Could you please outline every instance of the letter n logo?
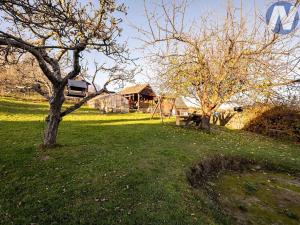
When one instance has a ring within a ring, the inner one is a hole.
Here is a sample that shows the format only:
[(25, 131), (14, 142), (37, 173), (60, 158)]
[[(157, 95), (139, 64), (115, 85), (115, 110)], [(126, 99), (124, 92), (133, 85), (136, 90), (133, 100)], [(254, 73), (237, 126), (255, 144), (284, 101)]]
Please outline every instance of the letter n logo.
[(266, 21), (271, 30), (275, 33), (282, 34), (288, 34), (295, 30), (299, 21), (299, 14), (296, 7), (290, 3), (285, 1), (281, 1), (275, 3), (268, 9), (266, 17)]

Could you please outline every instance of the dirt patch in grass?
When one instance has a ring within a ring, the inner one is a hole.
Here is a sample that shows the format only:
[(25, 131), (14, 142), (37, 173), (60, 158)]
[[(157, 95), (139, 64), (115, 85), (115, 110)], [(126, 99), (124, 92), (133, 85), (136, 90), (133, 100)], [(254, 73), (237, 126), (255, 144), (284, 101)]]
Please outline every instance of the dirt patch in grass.
[(258, 163), (253, 160), (237, 157), (232, 157), (219, 156), (211, 158), (205, 159), (191, 168), (187, 173), (188, 182), (195, 188), (200, 188), (206, 190), (211, 199), (215, 202), (216, 207), (220, 214), (229, 217), (232, 224), (245, 225), (245, 224), (266, 225), (272, 224), (281, 225), (296, 225), (300, 224), (300, 178), (296, 171), (288, 172), (271, 164), (266, 163)]

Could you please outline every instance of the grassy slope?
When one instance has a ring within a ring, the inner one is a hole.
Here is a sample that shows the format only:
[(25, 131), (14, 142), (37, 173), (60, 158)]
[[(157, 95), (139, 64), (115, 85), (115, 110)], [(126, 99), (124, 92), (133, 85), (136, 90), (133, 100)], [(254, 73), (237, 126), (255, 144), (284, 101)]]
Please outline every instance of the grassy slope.
[(214, 131), (214, 136), (191, 130), (187, 130), (169, 125), (161, 125), (159, 120), (148, 120), (149, 115), (138, 114), (120, 115), (100, 115), (95, 111), (85, 108), (65, 118), (61, 124), (58, 141), (63, 147), (45, 152), (36, 148), (41, 141), (44, 115), (47, 111), (47, 105), (39, 103), (29, 103), (2, 98), (0, 104), (0, 224), (28, 224), (32, 223), (45, 224), (188, 224), (218, 224), (225, 221), (217, 216), (210, 203), (200, 191), (191, 189), (186, 181), (185, 172), (192, 164), (204, 157), (216, 153), (244, 155), (261, 160), (269, 160), (285, 167), (297, 169), (300, 165), (300, 146), (290, 143), (284, 143), (247, 133), (219, 130)]

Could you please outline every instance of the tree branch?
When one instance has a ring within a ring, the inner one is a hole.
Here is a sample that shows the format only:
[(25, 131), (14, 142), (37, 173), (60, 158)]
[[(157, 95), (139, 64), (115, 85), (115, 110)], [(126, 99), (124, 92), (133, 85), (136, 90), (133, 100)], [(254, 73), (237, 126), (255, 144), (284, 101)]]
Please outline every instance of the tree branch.
[(101, 90), (97, 91), (96, 92), (89, 95), (84, 98), (79, 102), (72, 106), (68, 108), (64, 111), (61, 113), (61, 117), (63, 117), (71, 113), (79, 108), (88, 101), (97, 96), (104, 93), (109, 93), (109, 90), (108, 92), (107, 87), (110, 83), (115, 81), (119, 79), (118, 77), (113, 77), (115, 78), (111, 78), (106, 82)]
[(34, 84), (32, 87), (32, 91), (33, 90), (42, 96), (46, 99), (49, 100), (50, 98), (48, 94), (42, 90), (40, 84), (36, 83), (38, 84)]
[(87, 96), (84, 98), (79, 102), (68, 108), (60, 114), (61, 116), (62, 117), (63, 117), (73, 112), (78, 109), (84, 104), (88, 101), (99, 95), (104, 94), (102, 93), (107, 93), (109, 92), (105, 89), (107, 88), (104, 88), (100, 90)]
[(50, 81), (53, 84), (57, 85), (58, 83), (58, 79), (54, 76), (52, 72), (48, 67), (46, 61), (43, 56), (41, 52), (36, 49), (32, 46), (31, 45), (29, 46), (23, 42), (19, 42), (15, 40), (13, 40), (6, 38), (0, 38), (0, 46), (7, 46), (7, 47), (11, 46), (15, 48), (21, 49), (31, 53), (37, 60), (41, 68), (45, 75)]
[(86, 47), (86, 45), (85, 44), (81, 44), (77, 46), (77, 47), (73, 52), (73, 67), (72, 71), (68, 73), (66, 77), (62, 80), (62, 88), (63, 86), (64, 88), (68, 81), (68, 79), (72, 79), (76, 77), (80, 72), (81, 71), (80, 60), (80, 54)]

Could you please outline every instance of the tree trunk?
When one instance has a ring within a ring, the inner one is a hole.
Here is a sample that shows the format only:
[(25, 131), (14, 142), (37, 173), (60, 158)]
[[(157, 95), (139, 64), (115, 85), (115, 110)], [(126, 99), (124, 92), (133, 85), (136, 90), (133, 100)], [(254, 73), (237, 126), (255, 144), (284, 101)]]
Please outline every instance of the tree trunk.
[(225, 112), (224, 112), (220, 114), (219, 117), (220, 122), (220, 126), (225, 126), (229, 123), (232, 118), (233, 118), (234, 114), (228, 113), (227, 112), (227, 116)]
[(210, 100), (208, 88), (206, 85), (203, 92), (198, 92), (197, 94), (199, 99), (200, 99), (202, 115), (201, 120), (200, 129), (204, 130), (205, 131), (210, 132), (210, 127), (211, 129), (210, 122), (210, 121), (213, 109), (214, 111), (215, 106), (210, 103), (211, 102)]
[(59, 125), (62, 117), (61, 116), (61, 111), (62, 105), (64, 101), (64, 96), (63, 91), (58, 90), (54, 90), (54, 92), (56, 92), (50, 101), (50, 108), (48, 116), (46, 118), (46, 126), (44, 131), (44, 135), (43, 146), (46, 148), (56, 147), (56, 141), (58, 130)]
[(210, 113), (206, 113), (202, 115), (201, 124), (200, 128), (203, 130), (208, 131), (209, 133), (210, 129), (210, 121), (211, 115)]

